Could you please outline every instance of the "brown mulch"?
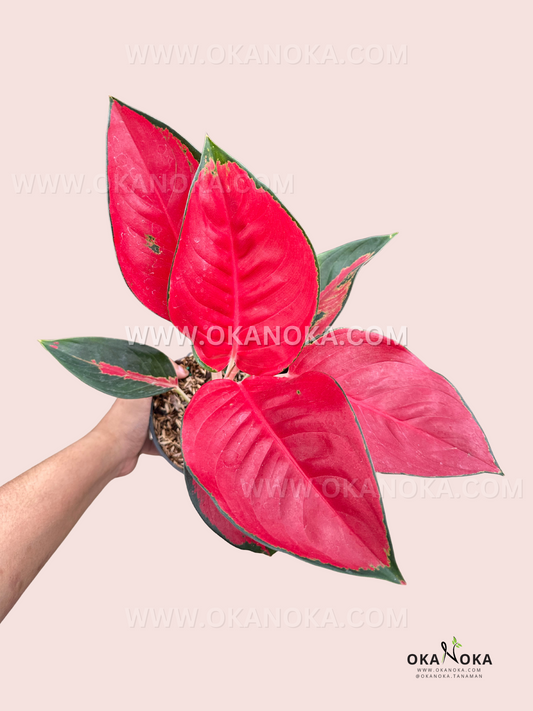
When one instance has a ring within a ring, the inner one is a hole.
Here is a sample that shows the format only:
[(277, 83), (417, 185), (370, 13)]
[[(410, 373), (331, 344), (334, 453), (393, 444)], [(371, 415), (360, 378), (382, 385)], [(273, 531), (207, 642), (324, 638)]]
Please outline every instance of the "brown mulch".
[[(183, 457), (181, 449), (181, 429), (183, 417), (187, 403), (176, 393), (170, 391), (154, 397), (153, 414), (154, 429), (158, 440), (165, 453), (178, 467), (183, 468)], [(194, 356), (190, 355), (176, 362), (180, 363), (189, 370), (189, 375), (185, 378), (179, 380), (179, 386), (182, 391), (191, 398), (205, 382), (211, 379), (211, 373), (200, 366)]]

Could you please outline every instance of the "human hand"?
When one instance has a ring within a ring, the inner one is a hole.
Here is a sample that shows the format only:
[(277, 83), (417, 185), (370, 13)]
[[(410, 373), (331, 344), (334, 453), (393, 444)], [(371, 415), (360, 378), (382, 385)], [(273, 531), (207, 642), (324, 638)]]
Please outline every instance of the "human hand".
[[(141, 453), (156, 454), (155, 446), (148, 436), (151, 398), (135, 400), (118, 399), (98, 425), (86, 436), (0, 487), (0, 615), (0, 622), (64, 539), (83, 513), (96, 497), (113, 478), (129, 474), (135, 467)], [(187, 377), (186, 368), (175, 366), (178, 378)]]
[[(102, 420), (88, 436), (101, 438), (108, 448), (113, 461), (111, 478), (125, 476), (133, 471), (141, 454), (157, 455), (158, 451), (149, 435), (149, 420), (152, 399), (147, 397), (142, 399), (117, 399)], [(178, 378), (185, 378), (189, 372), (183, 367), (175, 364), (176, 373)]]

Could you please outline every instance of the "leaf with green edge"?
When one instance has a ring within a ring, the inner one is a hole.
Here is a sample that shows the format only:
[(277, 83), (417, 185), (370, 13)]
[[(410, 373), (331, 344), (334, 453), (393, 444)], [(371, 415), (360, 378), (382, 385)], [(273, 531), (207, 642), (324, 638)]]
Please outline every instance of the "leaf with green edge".
[(185, 478), (189, 496), (197, 512), (207, 526), (220, 537), (231, 545), (240, 549), (272, 556), (276, 551), (256, 541), (234, 525), (227, 517), (223, 515), (209, 495), (192, 476), (185, 467)]
[(189, 189), (198, 166), (199, 152), (169, 126), (111, 97), (107, 143), (107, 167), (109, 211), (118, 261), (125, 280), (132, 292), (142, 303), (159, 316), (168, 319), (167, 300), (168, 281), (178, 240)]
[(312, 338), (318, 338), (332, 325), (342, 310), (350, 294), (356, 276), (360, 268), (370, 261), (397, 233), (379, 236), (356, 240), (318, 255), (318, 259), (320, 275), (320, 289), (319, 302), (312, 326)]
[(243, 372), (256, 375), (278, 373), (289, 365), (301, 349), (317, 307), (318, 289), (318, 270), (314, 251), (302, 228), (271, 191), (260, 183), (240, 164), (206, 138), (202, 159), (190, 191), (169, 285), (169, 312), (172, 321), (180, 331), (197, 329), (194, 347), (200, 361), (219, 372), (233, 362)]
[(212, 373), (217, 372), (216, 369), (211, 367), (202, 361), (197, 352), (195, 348), (194, 341), (191, 341), (191, 350), (193, 355), (200, 366), (206, 370)]
[(98, 337), (81, 337), (57, 340), (39, 341), (65, 368), (85, 383), (100, 391), (118, 398), (133, 399), (149, 397), (173, 389), (179, 383), (173, 363), (164, 353), (147, 345), (129, 344), (127, 340)]
[(220, 511), (206, 492), (191, 475), (186, 466), (181, 467), (168, 456), (158, 438), (154, 421), (153, 403), (149, 426), (149, 430), (155, 447), (160, 455), (175, 469), (184, 475), (188, 494), (192, 504), (200, 517), (209, 528), (221, 538), (231, 545), (240, 549), (272, 556), (276, 551), (260, 544), (232, 524)]
[(288, 371), (293, 375), (319, 371), (329, 374), (340, 384), (356, 414), (364, 434), (376, 472), (436, 477), (469, 475), (483, 472), (502, 474), (482, 429), (460, 394), (448, 380), (428, 367), (405, 347), (389, 339), (376, 342), (369, 333), (351, 329), (334, 329), (304, 348)]
[(233, 524), (264, 545), (286, 552), (320, 566), (351, 574), (380, 578), (397, 583), (404, 582), (396, 564), (374, 471), (357, 420), (340, 386), (326, 374), (315, 372), (296, 377), (279, 378), (268, 376), (250, 377), (239, 383), (225, 379), (211, 381), (202, 386), (186, 409), (182, 429), (182, 449), (187, 468)]

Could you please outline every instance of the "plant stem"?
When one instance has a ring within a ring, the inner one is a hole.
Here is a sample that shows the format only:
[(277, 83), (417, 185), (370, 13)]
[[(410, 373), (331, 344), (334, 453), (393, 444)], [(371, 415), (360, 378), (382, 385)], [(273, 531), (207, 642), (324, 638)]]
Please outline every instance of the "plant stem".
[(187, 403), (191, 402), (191, 398), (187, 395), (177, 386), (174, 387), (176, 388), (173, 388), (172, 392), (175, 392), (180, 397)]
[(227, 379), (234, 380), (237, 375), (239, 371), (238, 367), (234, 364), (230, 371), (229, 369), (226, 376)]
[(226, 369), (226, 373), (225, 378), (229, 378), (230, 375), (233, 371), (235, 367), (235, 360), (233, 356), (233, 354), (230, 358), (228, 365)]

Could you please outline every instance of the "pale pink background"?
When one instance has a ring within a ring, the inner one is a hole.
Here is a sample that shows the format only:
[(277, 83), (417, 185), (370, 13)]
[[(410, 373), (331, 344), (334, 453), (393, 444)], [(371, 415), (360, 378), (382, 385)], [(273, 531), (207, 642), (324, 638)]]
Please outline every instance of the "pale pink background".
[[(530, 368), (531, 198), (530, 17), (523, 2), (295, 2), (93, 2), (32, 2), (11, 6), (3, 23), (2, 201), (3, 256), (2, 301), (2, 391), (4, 406), (4, 482), (87, 432), (112, 401), (77, 381), (42, 350), (36, 339), (88, 335), (124, 337), (124, 325), (162, 324), (134, 299), (122, 281), (114, 256), (104, 194), (15, 194), (12, 173), (86, 173), (88, 183), (104, 169), (108, 93), (167, 122), (200, 148), (205, 132), (257, 174), (294, 174), (294, 193), (282, 197), (320, 251), (352, 239), (399, 230), (399, 236), (361, 272), (341, 321), (343, 325), (408, 327), (410, 349), (457, 386), (478, 417), (508, 478), (525, 480), (523, 499), (386, 499), (387, 516), (406, 587), (337, 574), (279, 554), (270, 560), (230, 548), (203, 525), (187, 499), (183, 479), (163, 461), (145, 458), (132, 476), (109, 485), (0, 628), (0, 702), (5, 711), (123, 709), (383, 709), (398, 705), (415, 709), (524, 708), (530, 653), (530, 514)], [(124, 609), (128, 607), (227, 607), (332, 607), (339, 617), (348, 607), (409, 609), (407, 629), (128, 629)], [(128, 65), (125, 44), (245, 44), (333, 44), (339, 52), (351, 44), (408, 45), (407, 65), (182, 65)], [(468, 651), (488, 651), (494, 663), (481, 680), (416, 680), (406, 654), (435, 651), (454, 634)]]

